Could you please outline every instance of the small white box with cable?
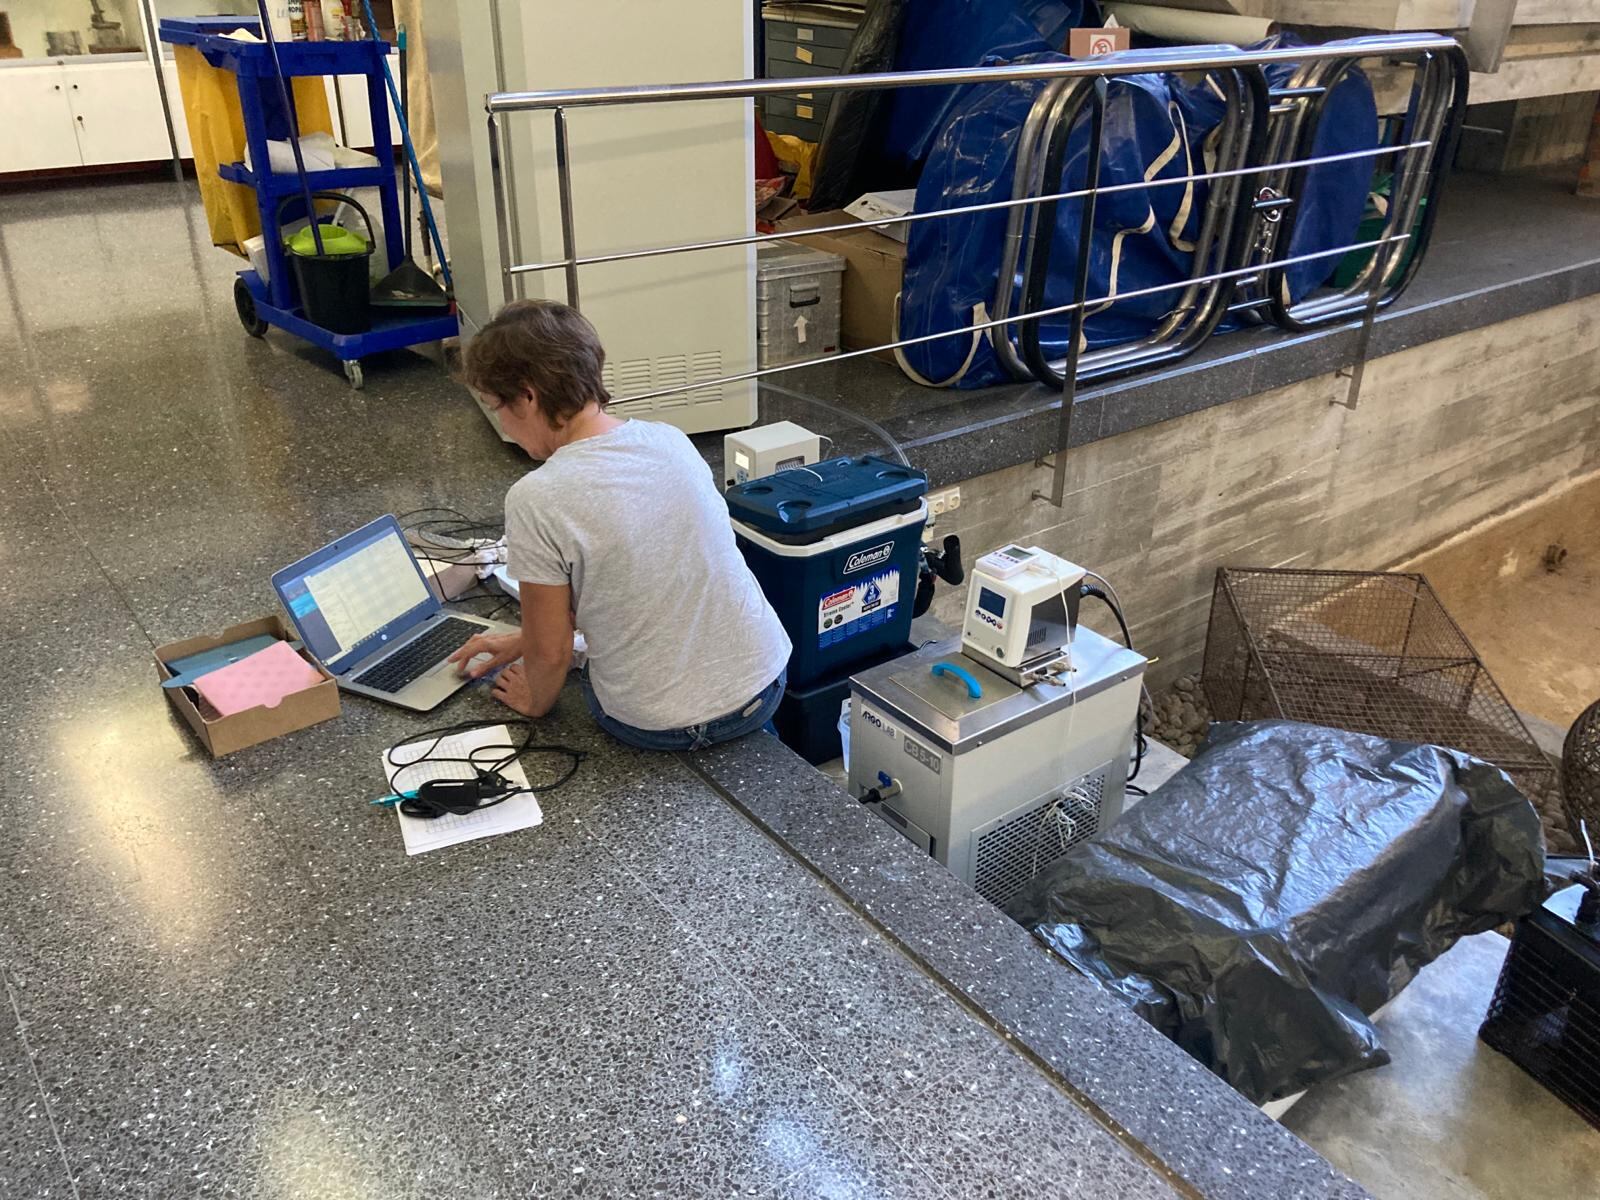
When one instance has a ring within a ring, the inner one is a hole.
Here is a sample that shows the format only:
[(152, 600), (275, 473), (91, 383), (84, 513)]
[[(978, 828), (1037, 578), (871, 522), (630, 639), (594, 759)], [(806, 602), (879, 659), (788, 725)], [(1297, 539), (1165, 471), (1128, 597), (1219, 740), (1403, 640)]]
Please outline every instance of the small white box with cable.
[(813, 465), (820, 460), (821, 437), (793, 422), (782, 421), (725, 435), (723, 472), (725, 488), (796, 467)]

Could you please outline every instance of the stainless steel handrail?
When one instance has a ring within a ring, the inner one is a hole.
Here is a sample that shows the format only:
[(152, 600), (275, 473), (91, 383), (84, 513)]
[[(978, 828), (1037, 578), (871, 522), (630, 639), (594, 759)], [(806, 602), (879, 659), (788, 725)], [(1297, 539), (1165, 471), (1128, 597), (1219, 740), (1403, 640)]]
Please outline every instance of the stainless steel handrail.
[(1204, 71), (1233, 68), (1243, 64), (1297, 63), (1348, 56), (1352, 44), (1360, 43), (1366, 56), (1442, 51), (1459, 46), (1454, 38), (1432, 33), (1408, 33), (1367, 37), (1336, 44), (1244, 51), (1232, 45), (1139, 50), (1082, 60), (895, 73), (891, 72), (799, 78), (767, 79), (493, 93), (486, 97), (485, 107), (490, 114), (682, 100), (744, 99), (794, 91), (847, 91), (1021, 80), (1109, 77), (1158, 71)]
[[(1179, 302), (1150, 338), (1079, 358), (1079, 336), (1073, 336), (1065, 370), (1037, 360), (1026, 365), (1062, 387), (1060, 450), (1066, 447), (1076, 379), (1128, 371), (1193, 350), (1228, 310), (1235, 285), (1281, 281), (1287, 267), (1367, 249), (1375, 251), (1363, 278), (1404, 283), (1420, 254), (1396, 274), (1397, 247), (1414, 240), (1410, 223), (1422, 202), (1416, 179), (1436, 184), (1451, 126), (1465, 95), (1445, 87), (1441, 64), (1452, 65), (1461, 52), (1453, 38), (1433, 33), (1374, 35), (1326, 45), (1250, 51), (1218, 46), (1133, 51), (1094, 59), (915, 72), (493, 93), (485, 98), (501, 272), (508, 301), (524, 275), (560, 269), (569, 303), (578, 303), (580, 267), (782, 240), (791, 234), (757, 234), (580, 256), (575, 242), (568, 109), (654, 103), (742, 99), (800, 91), (829, 92), (1032, 81), (1041, 84), (1050, 100), (1031, 130), (1034, 146), (1044, 137), (1050, 116), (1074, 108), (1069, 98), (1082, 85), (1092, 85), (1097, 100), (1090, 106), (1097, 129), (1107, 79), (1149, 72), (1214, 72), (1234, 81), (1226, 90), (1236, 104), (1251, 96), (1251, 119), (1240, 123), (1217, 168), (1176, 177), (1040, 194), (1050, 173), (1031, 162), (1017, 170), (1029, 193), (1003, 200), (822, 229), (840, 232), (1002, 209), (1012, 210), (1011, 228), (1040, 227), (1040, 213), (1065, 200), (1083, 199), (1086, 219), (1073, 302), (1013, 314), (996, 298), (1001, 315), (951, 329), (795, 362), (719, 376), (617, 398), (619, 403), (644, 402), (925, 343), (1019, 327), (1036, 329), (1043, 319), (1072, 313), (1079, 334), (1084, 312), (1109, 302), (1180, 291)], [(1382, 237), (1312, 253), (1285, 256), (1271, 243), (1249, 258), (1256, 234), (1252, 219), (1266, 216), (1243, 195), (1247, 180), (1268, 173), (1303, 172), (1319, 164), (1430, 151), (1427, 171), (1406, 171), (1407, 189)], [(1087, 219), (1098, 195), (1116, 191), (1185, 185), (1217, 181), (1197, 245), (1195, 271), (1187, 279), (1086, 299)], [(1307, 105), (1327, 93), (1322, 81), (1338, 77), (1358, 60), (1395, 58), (1417, 62), (1424, 101), (1403, 145), (1327, 155), (1271, 153), (1262, 131), (1268, 112), (1286, 117), (1273, 147), (1301, 149)], [(560, 259), (524, 263), (505, 207), (510, 160), (505, 117), (527, 111), (553, 114), (562, 250)], [(1273, 292), (1245, 307), (1274, 302), (1276, 317), (1341, 320), (1351, 299), (1366, 307), (1362, 346), (1384, 293), (1376, 286), (1350, 289), (1299, 313), (1279, 314)], [(1266, 100), (1261, 68), (1276, 63), (1302, 64), (1294, 84)], [(990, 341), (1008, 369), (1014, 369), (1015, 350), (1006, 335)], [(1028, 237), (1014, 238), (1010, 228), (1004, 246), (1013, 271)], [(1054, 501), (1061, 502), (1065, 464), (1057, 453)], [(1425, 242), (1436, 206), (1431, 206), (1419, 228)]]
[[(1053, 193), (1025, 195), (1009, 199), (909, 213), (887, 218), (855, 219), (839, 224), (807, 227), (799, 233), (804, 236), (859, 232), (864, 229), (886, 228), (987, 211), (1033, 207), (1048, 201), (1069, 201), (1095, 194), (1104, 195), (1259, 175), (1263, 169), (1258, 163), (1231, 169), (1218, 169), (1204, 172)], [(793, 230), (644, 248), (578, 257), (574, 263), (579, 267), (645, 259), (672, 254), (791, 240), (798, 235)], [(1413, 143), (1342, 152), (1286, 162), (1278, 165), (1294, 168), (1389, 156), (1396, 151), (1429, 148), (1430, 142)], [(535, 274), (568, 268), (565, 258), (508, 266), (503, 269), (510, 275)]]
[[(729, 383), (750, 381), (808, 366), (824, 365), (953, 337), (962, 337), (1029, 320), (1040, 320), (1102, 305), (1113, 299), (1131, 299), (1223, 280), (1236, 280), (1257, 274), (1259, 267), (1246, 266), (1189, 279), (1173, 281), (1119, 293), (1116, 297), (1102, 296), (1054, 306), (997, 320), (978, 321), (958, 329), (899, 339), (876, 346), (838, 352), (824, 357), (746, 371), (683, 385), (677, 385), (618, 398), (613, 403), (650, 400)], [(1332, 249), (1282, 259), (1282, 266), (1342, 256), (1352, 252), (1410, 240), (1409, 234), (1352, 243)]]

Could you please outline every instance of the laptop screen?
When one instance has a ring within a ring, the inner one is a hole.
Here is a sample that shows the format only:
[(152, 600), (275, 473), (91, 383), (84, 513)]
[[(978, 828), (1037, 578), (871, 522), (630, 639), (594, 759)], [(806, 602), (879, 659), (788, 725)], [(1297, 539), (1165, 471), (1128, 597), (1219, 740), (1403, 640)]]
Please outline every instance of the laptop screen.
[[(358, 660), (426, 615), (435, 602), (396, 523), (384, 517), (274, 576), (274, 584), (308, 648), (325, 664), (334, 667), (343, 659)], [(392, 630), (388, 627), (410, 615), (413, 619)]]

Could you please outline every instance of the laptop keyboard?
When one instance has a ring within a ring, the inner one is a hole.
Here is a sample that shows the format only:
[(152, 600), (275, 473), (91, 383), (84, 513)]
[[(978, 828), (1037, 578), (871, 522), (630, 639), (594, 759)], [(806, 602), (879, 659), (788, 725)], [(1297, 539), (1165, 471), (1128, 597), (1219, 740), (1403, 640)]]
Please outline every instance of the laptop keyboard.
[(397, 693), (445, 659), (474, 635), (483, 631), (482, 626), (457, 618), (448, 618), (378, 664), (354, 678), (353, 682), (374, 690), (392, 694)]

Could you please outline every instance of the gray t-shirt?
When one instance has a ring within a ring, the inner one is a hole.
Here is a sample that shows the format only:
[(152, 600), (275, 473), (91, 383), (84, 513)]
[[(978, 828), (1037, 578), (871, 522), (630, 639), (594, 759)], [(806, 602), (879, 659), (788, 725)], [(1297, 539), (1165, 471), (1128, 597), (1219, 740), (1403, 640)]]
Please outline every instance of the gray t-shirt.
[(511, 488), (505, 500), (509, 574), (518, 581), (546, 585), (571, 584), (576, 622), (588, 643), (590, 680), (601, 707), (614, 719), (644, 730), (666, 730), (702, 723), (739, 710), (776, 678), (787, 662), (792, 644), (738, 550), (726, 507), (707, 465), (683, 432), (665, 424), (634, 419), (611, 431), (565, 445)]

